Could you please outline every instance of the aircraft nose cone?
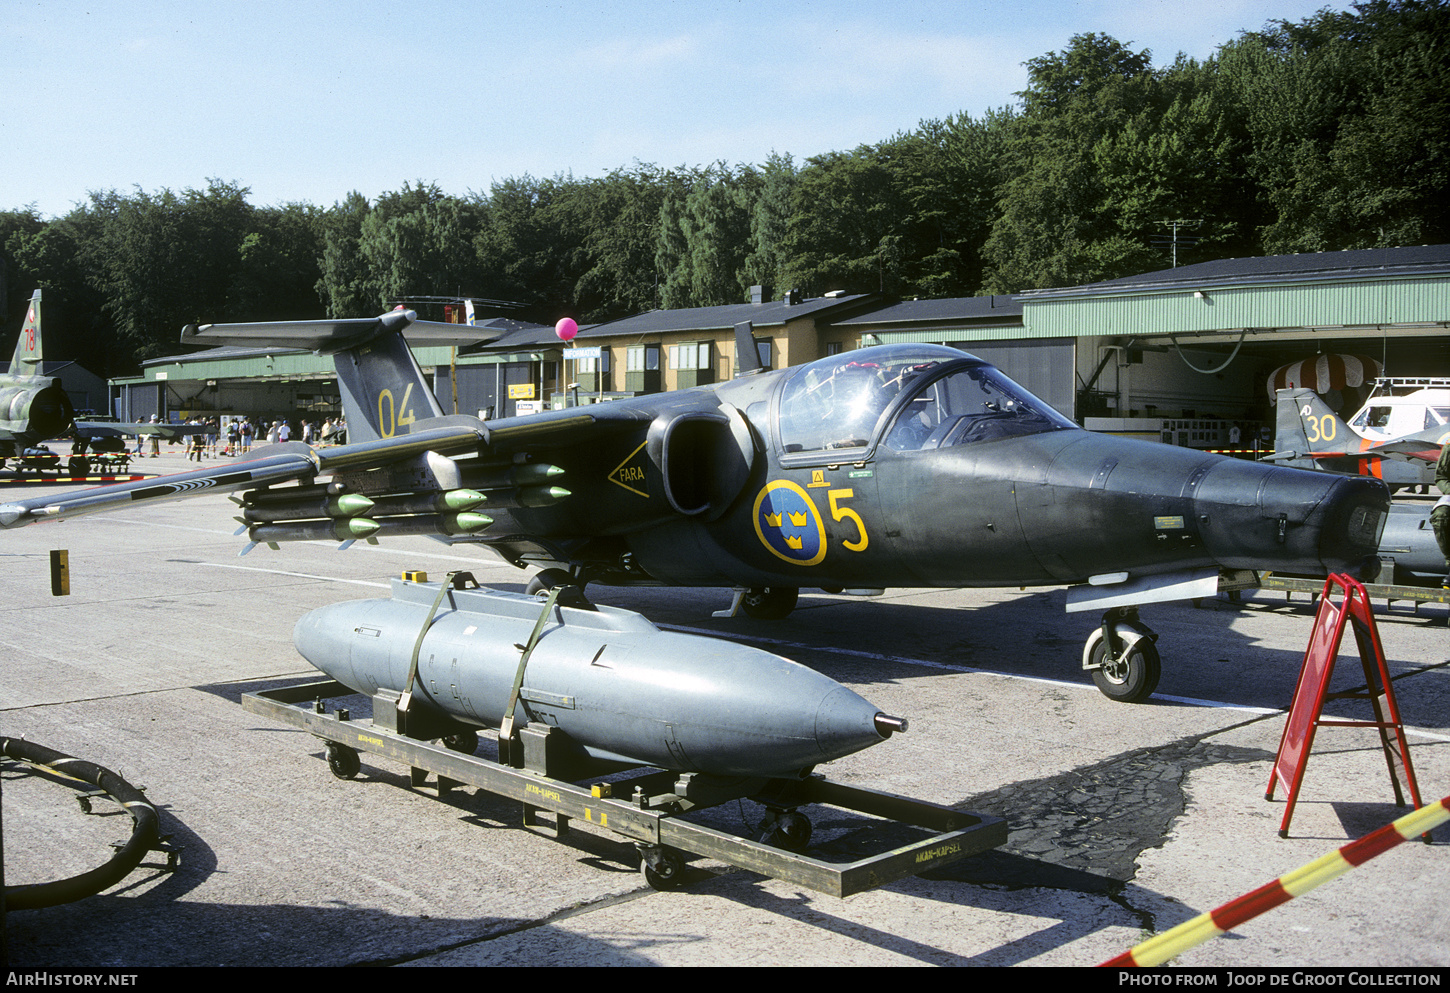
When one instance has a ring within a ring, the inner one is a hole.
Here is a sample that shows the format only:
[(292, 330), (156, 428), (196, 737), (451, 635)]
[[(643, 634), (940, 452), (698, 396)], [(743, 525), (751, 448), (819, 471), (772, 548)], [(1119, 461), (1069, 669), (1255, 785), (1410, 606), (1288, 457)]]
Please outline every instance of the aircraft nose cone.
[(1319, 548), (1320, 561), (1326, 573), (1347, 572), (1357, 576), (1363, 574), (1374, 560), (1390, 508), (1389, 490), (1381, 481), (1365, 477), (1345, 477), (1337, 478), (1325, 499), (1323, 512), (1325, 521), (1320, 537)]
[(819, 761), (827, 761), (854, 753), (885, 740), (894, 731), (906, 729), (906, 720), (886, 716), (874, 705), (846, 687), (841, 686), (828, 693), (822, 700), (816, 714), (815, 727), (815, 741), (820, 753)]
[(1389, 508), (1389, 492), (1380, 480), (1249, 463), (1222, 462), (1205, 476), (1195, 495), (1194, 506), (1213, 556), (1222, 566), (1311, 575), (1345, 572), (1359, 574), (1375, 555)]

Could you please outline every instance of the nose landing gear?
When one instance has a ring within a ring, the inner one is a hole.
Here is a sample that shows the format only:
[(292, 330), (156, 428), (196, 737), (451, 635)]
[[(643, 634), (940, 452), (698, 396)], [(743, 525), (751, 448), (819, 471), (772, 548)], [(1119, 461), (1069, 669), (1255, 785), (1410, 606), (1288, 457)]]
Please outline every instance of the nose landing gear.
[(1102, 624), (1087, 639), (1083, 653), (1083, 670), (1091, 672), (1094, 683), (1105, 696), (1121, 702), (1134, 703), (1147, 699), (1157, 687), (1161, 674), (1161, 660), (1155, 645), (1158, 635), (1139, 621), (1136, 606), (1110, 608), (1104, 613)]

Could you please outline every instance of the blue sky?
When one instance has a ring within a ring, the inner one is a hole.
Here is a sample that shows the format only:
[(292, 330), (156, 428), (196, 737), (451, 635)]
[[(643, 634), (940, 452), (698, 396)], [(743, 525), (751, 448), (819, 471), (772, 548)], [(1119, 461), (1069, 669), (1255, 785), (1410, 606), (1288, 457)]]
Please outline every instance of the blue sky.
[(34, 205), (43, 216), (62, 216), (91, 191), (203, 187), (209, 176), (247, 186), (256, 205), (303, 201), (327, 207), (356, 189), (370, 198), (408, 182), (435, 182), (449, 193), (483, 192), (510, 176), (596, 176), (639, 162), (665, 166), (763, 162), (773, 151), (803, 158), (881, 140), (929, 119), (1005, 106), (1026, 83), (1025, 60), (1064, 48), (1074, 34), (1096, 31), (1153, 53), (1154, 65), (1166, 65), (1181, 51), (1196, 59), (1272, 19), (1300, 20), (1323, 8), (1348, 9), (1349, 3), (1320, 0), (1119, 0), (893, 1), (813, 0), (616, 0), (612, 2), (293, 0), (162, 2), (158, 0), (0, 0), (0, 42), (7, 80), (0, 92), (0, 210)]

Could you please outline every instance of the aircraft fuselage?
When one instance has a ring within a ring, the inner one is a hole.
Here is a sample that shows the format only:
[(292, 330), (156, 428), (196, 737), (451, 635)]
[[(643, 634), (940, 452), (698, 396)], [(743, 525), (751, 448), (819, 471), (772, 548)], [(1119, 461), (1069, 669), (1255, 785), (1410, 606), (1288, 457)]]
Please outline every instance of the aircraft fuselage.
[[(1299, 574), (1357, 570), (1374, 554), (1389, 501), (1381, 483), (1251, 463), (1187, 449), (1092, 434), (1053, 413), (986, 364), (950, 349), (912, 346), (916, 350), (868, 349), (836, 358), (876, 399), (859, 427), (851, 428), (838, 381), (836, 406), (818, 414), (809, 395), (810, 365), (723, 384), (586, 408), (602, 423), (589, 444), (549, 451), (548, 460), (563, 467), (572, 498), (555, 507), (512, 510), (483, 540), (493, 542), (515, 530), (559, 543), (559, 564), (591, 560), (584, 574), (594, 581), (703, 586), (882, 587), (1074, 584), (1123, 572), (1135, 577), (1214, 568), (1271, 569)], [(912, 371), (898, 384), (888, 378), (901, 367)]]

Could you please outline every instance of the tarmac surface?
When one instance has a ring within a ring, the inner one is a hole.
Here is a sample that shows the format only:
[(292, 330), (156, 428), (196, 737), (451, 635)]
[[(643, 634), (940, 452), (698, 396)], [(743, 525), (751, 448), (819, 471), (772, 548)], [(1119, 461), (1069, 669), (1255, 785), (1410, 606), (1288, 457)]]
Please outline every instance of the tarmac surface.
[[(1093, 965), (1286, 873), (1400, 816), (1374, 731), (1332, 727), (1319, 730), (1287, 840), (1278, 836), (1285, 791), (1263, 798), (1314, 615), (1309, 598), (1275, 593), (1144, 608), (1164, 659), (1158, 694), (1140, 706), (1110, 702), (1080, 669), (1081, 646), (1097, 617), (1065, 613), (1063, 590), (891, 590), (871, 600), (803, 591), (799, 609), (783, 622), (713, 619), (729, 591), (588, 588), (591, 599), (639, 611), (659, 625), (729, 637), (809, 664), (912, 723), (908, 732), (821, 769), (830, 779), (1007, 818), (1012, 834), (1001, 849), (841, 900), (706, 859), (692, 861), (682, 889), (657, 893), (645, 884), (633, 845), (616, 835), (579, 828), (560, 841), (523, 829), (518, 803), (464, 788), (440, 802), (431, 787), (411, 788), (406, 767), (366, 754), (357, 780), (334, 779), (318, 739), (242, 710), (240, 694), (316, 678), (291, 645), (292, 626), (305, 610), (342, 600), (386, 596), (387, 579), (406, 569), (471, 569), (482, 584), (520, 591), (529, 577), (481, 549), (410, 538), (337, 552), (331, 543), (305, 541), (240, 557), (233, 504), (215, 495), (0, 533), (0, 637), (8, 661), (0, 672), (0, 731), (97, 763), (146, 789), (181, 860), (173, 873), (156, 853), (119, 885), (77, 903), (7, 914), (5, 937), (11, 967), (219, 965)], [(1406, 843), (1173, 961), (1184, 966), (1450, 966), (1450, 915), (1444, 901), (1450, 826), (1438, 827), (1428, 844)], [(72, 788), (7, 762), (0, 771), (5, 881), (11, 885), (66, 877), (104, 862), (130, 831), (130, 818), (102, 800), (82, 814)], [(1375, 607), (1423, 800), (1450, 794), (1450, 633), (1445, 605)], [(712, 811), (719, 823), (746, 834), (762, 811), (746, 801)], [(50, 596), (48, 551), (68, 549), (71, 595)], [(1352, 639), (1341, 650), (1333, 689), (1356, 686), (1362, 677)], [(854, 826), (822, 809), (811, 845), (826, 845)], [(177, 447), (140, 467), (175, 472), (189, 467)], [(1347, 719), (1370, 720), (1368, 703), (1336, 702), (1330, 711)], [(33, 487), (0, 492), (0, 501), (42, 492)]]

